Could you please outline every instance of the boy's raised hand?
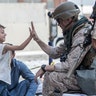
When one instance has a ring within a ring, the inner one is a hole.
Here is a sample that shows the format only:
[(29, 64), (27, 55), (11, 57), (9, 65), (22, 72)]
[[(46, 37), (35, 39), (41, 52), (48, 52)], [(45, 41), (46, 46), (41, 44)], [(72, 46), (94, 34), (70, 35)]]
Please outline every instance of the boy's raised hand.
[(31, 24), (31, 29), (29, 26), (30, 36), (32, 36), (35, 41), (37, 41), (39, 39), (37, 34), (36, 33), (33, 23), (32, 21)]

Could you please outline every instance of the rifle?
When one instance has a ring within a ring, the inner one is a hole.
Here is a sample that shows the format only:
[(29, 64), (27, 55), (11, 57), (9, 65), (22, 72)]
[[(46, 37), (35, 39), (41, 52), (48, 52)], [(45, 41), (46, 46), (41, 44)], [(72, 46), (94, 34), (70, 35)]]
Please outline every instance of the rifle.
[(93, 7), (93, 11), (90, 17), (90, 19), (93, 19), (93, 23), (91, 28), (88, 33), (83, 44), (83, 46), (84, 48), (91, 44), (92, 41), (91, 36), (91, 32), (93, 31), (96, 19), (96, 0), (95, 3)]
[[(83, 47), (85, 48), (92, 43), (91, 32), (93, 31), (96, 19), (96, 0), (95, 3), (93, 7), (93, 10), (90, 16), (90, 19), (93, 19), (93, 23), (91, 28), (89, 29), (87, 34), (83, 43)], [(77, 64), (74, 64), (68, 73), (67, 77), (69, 78), (74, 71), (79, 65), (80, 64), (79, 61), (79, 57), (76, 63)], [(82, 54), (84, 50), (81, 52), (81, 56)]]

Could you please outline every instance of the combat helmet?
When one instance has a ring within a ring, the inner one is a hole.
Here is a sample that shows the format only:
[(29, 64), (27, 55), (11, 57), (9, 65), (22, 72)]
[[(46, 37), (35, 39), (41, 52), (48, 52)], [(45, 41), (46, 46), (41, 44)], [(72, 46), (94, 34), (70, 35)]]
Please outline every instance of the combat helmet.
[(64, 2), (62, 3), (58, 6), (57, 7), (52, 14), (52, 18), (56, 19), (60, 18), (64, 19), (63, 20), (71, 17), (76, 16), (80, 13), (80, 11), (77, 5), (73, 3), (68, 1), (69, 2)]

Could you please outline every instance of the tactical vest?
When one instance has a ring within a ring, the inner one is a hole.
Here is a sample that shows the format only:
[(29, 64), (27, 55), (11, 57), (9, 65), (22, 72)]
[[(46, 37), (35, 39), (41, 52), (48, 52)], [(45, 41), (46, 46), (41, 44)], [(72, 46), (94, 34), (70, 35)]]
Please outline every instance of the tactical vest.
[[(77, 32), (83, 27), (84, 27), (86, 23), (90, 23), (89, 24), (92, 25), (91, 22), (89, 22), (87, 18), (85, 17), (82, 18), (78, 21), (77, 21), (70, 31), (66, 33), (69, 33), (67, 35), (69, 36), (66, 36), (67, 42), (65, 42), (65, 44), (67, 48), (65, 49), (68, 49), (64, 52), (65, 53), (61, 55), (60, 61), (63, 62), (67, 59), (67, 55), (68, 55), (71, 49), (72, 43), (72, 39), (73, 37), (76, 33)], [(92, 62), (96, 54), (93, 48), (91, 48), (87, 53), (84, 58), (79, 67), (77, 68), (81, 68), (82, 65), (84, 68), (88, 68)], [(84, 46), (82, 47), (86, 47), (91, 44), (91, 34), (88, 34), (88, 36), (86, 35), (84, 42)]]

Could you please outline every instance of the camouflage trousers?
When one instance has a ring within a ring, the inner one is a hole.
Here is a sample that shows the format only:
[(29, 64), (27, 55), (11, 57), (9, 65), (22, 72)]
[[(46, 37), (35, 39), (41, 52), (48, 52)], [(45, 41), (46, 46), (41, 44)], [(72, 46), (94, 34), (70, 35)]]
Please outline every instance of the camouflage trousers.
[(62, 73), (58, 72), (46, 72), (44, 77), (43, 90), (43, 96), (54, 96), (50, 94), (53, 94), (55, 89), (59, 90), (61, 93), (62, 95), (65, 91), (66, 92), (69, 90), (80, 90), (79, 86), (78, 88), (76, 77), (73, 75), (69, 78), (68, 79), (66, 75), (68, 74), (63, 72)]

